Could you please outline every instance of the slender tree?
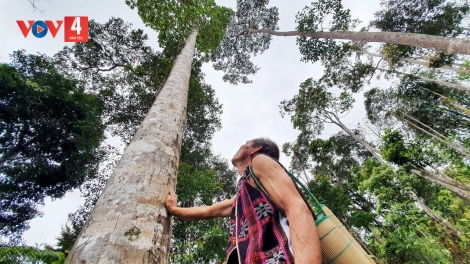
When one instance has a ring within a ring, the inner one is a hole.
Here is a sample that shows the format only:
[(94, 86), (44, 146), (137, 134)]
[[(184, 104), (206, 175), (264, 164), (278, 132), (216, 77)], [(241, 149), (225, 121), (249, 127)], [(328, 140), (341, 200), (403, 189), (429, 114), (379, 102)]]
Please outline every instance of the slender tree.
[(354, 100), (351, 94), (347, 92), (341, 92), (339, 96), (335, 97), (335, 95), (327, 89), (332, 88), (332, 83), (327, 79), (323, 79), (316, 81), (310, 78), (300, 85), (299, 95), (290, 100), (285, 100), (281, 102), (281, 114), (290, 113), (297, 113), (292, 116), (291, 120), (295, 128), (299, 128), (304, 131), (312, 131), (313, 135), (320, 135), (324, 128), (324, 124), (330, 123), (338, 126), (355, 140), (365, 146), (377, 160), (381, 161), (383, 160), (376, 149), (359, 137), (342, 123), (340, 119), (341, 115), (348, 113), (352, 107)]
[(371, 42), (388, 43), (406, 45), (414, 47), (422, 47), (440, 51), (470, 55), (470, 41), (467, 40), (450, 38), (420, 34), (410, 33), (386, 32), (315, 32), (291, 31), (282, 32), (263, 29), (250, 29), (249, 33), (263, 33), (275, 36), (297, 36), (302, 38), (323, 39), (333, 40), (331, 39)]
[[(470, 93), (470, 87), (454, 83), (443, 81), (436, 79), (429, 78), (425, 76), (417, 75), (413, 75), (420, 79), (429, 82), (433, 82), (439, 84), (439, 85), (454, 89), (464, 91), (468, 93)], [(393, 70), (389, 70), (381, 68), (375, 68), (383, 72), (390, 73), (394, 73), (402, 76), (408, 74), (406, 73)]]
[[(283, 150), (292, 157), (293, 167), (297, 174), (305, 173), (303, 169), (311, 163), (309, 174), (313, 175), (314, 179), (308, 181), (308, 186), (318, 199), (323, 200), (353, 233), (357, 231), (362, 233), (362, 240), (378, 259), (377, 263), (383, 258), (391, 262), (390, 258), (401, 256), (407, 259), (435, 258), (437, 253), (443, 259), (449, 259), (444, 255), (439, 253), (451, 243), (458, 243), (461, 238), (462, 232), (454, 225), (434, 212), (415, 195), (411, 197), (416, 190), (402, 191), (407, 186), (417, 188), (416, 181), (410, 181), (410, 175), (401, 171), (396, 173), (388, 165), (382, 165), (378, 162), (365, 159), (373, 157), (368, 150), (345, 133), (339, 133), (326, 140), (310, 137), (308, 132), (302, 132), (294, 143), (288, 143)], [(422, 240), (423, 231), (427, 237), (440, 238), (448, 240), (445, 247), (441, 244)], [(435, 253), (424, 247), (415, 246), (416, 241), (433, 244)], [(428, 193), (435, 193), (428, 183), (417, 189)], [(399, 250), (409, 247), (415, 247), (415, 252), (411, 253)], [(400, 221), (391, 217), (394, 213), (404, 216)], [(396, 251), (390, 255), (384, 254), (384, 250), (391, 250), (392, 246)], [(419, 213), (416, 205), (425, 210)], [(441, 228), (437, 232), (433, 231), (434, 226)], [(431, 224), (425, 224), (429, 219), (433, 219)], [(457, 248), (454, 253), (463, 252)], [(362, 137), (359, 132), (355, 131), (358, 136)], [(404, 230), (408, 238), (404, 237)]]
[[(389, 64), (391, 64), (395, 62), (395, 61), (399, 61), (408, 62), (412, 64), (421, 65), (430, 68), (443, 69), (452, 71), (461, 74), (469, 73), (469, 69), (465, 67), (458, 68), (456, 67), (445, 65), (436, 65), (431, 62), (432, 61), (427, 61), (427, 62), (415, 59), (391, 56), (387, 56), (380, 54), (373, 53), (366, 50), (354, 50), (354, 52), (358, 54), (362, 54), (374, 57), (376, 57), (389, 60)], [(462, 66), (461, 63), (460, 65), (456, 65), (458, 66)]]
[[(378, 120), (389, 119), (398, 116), (393, 114), (400, 110), (401, 116), (405, 113), (413, 113), (421, 118), (430, 118), (437, 121), (432, 124), (428, 120), (422, 119), (423, 122), (430, 124), (426, 129), (431, 129), (429, 133), (439, 133), (431, 127), (434, 127), (441, 131), (447, 131), (449, 128), (458, 129), (462, 123), (458, 121), (458, 116), (455, 122), (448, 122), (450, 118), (456, 118), (453, 113), (447, 113), (441, 109), (435, 107), (427, 101), (425, 95), (427, 92), (421, 89), (415, 90), (417, 85), (423, 85), (422, 83), (405, 82), (399, 86), (401, 91), (397, 92), (390, 91), (386, 92), (378, 89), (372, 89), (366, 93), (366, 108), (369, 119), (374, 123)], [(426, 170), (425, 168), (432, 168), (435, 166), (447, 166), (448, 159), (441, 157), (437, 157), (433, 145), (428, 148), (422, 148), (423, 143), (418, 143), (408, 146), (403, 145), (402, 141), (398, 140), (397, 146), (391, 146), (387, 149), (382, 150), (382, 153), (387, 153), (383, 157), (388, 161), (400, 165), (411, 164), (410, 171), (439, 185), (450, 190), (463, 199), (468, 200), (470, 187), (447, 175), (436, 169)], [(460, 148), (452, 146), (452, 143), (441, 140), (440, 144), (444, 143), (444, 147), (452, 150), (459, 149), (464, 150)], [(410, 127), (420, 133), (424, 133), (415, 125)], [(399, 118), (405, 122), (405, 125), (410, 125), (403, 118)], [(421, 97), (416, 97), (416, 93), (420, 93)], [(412, 99), (407, 104), (406, 98)], [(440, 128), (438, 122), (443, 122)], [(423, 99), (423, 103), (417, 102)], [(400, 98), (397, 103), (396, 98)], [(430, 85), (425, 83), (424, 85)]]
[[(411, 31), (399, 32), (395, 30), (383, 27), (383, 32), (351, 32), (347, 31), (352, 21), (350, 15), (349, 10), (343, 8), (340, 0), (325, 0), (312, 3), (310, 7), (305, 7), (297, 16), (298, 27), (297, 31), (279, 32), (270, 29), (260, 28), (252, 28), (245, 29), (251, 33), (261, 33), (279, 36), (299, 36), (298, 41), (302, 54), (310, 53), (320, 54), (326, 49), (332, 48), (333, 43), (319, 39), (331, 40), (332, 39), (340, 39), (357, 41), (390, 43), (416, 47), (423, 47), (441, 51), (465, 54), (470, 54), (470, 42), (466, 40), (444, 37), (452, 34), (445, 34), (454, 28), (454, 24), (460, 22), (469, 9), (467, 5), (455, 9), (456, 14), (449, 12), (445, 13), (446, 18), (453, 19), (452, 24), (445, 24), (449, 21), (439, 21), (440, 28), (434, 24), (427, 27), (434, 27), (434, 31), (424, 29), (420, 31)], [(324, 31), (322, 24), (330, 14), (333, 16), (329, 23), (328, 27), (329, 31)], [(444, 24), (446, 31), (441, 34), (435, 30), (442, 29)], [(376, 20), (374, 25), (378, 25), (381, 23)], [(394, 18), (402, 17), (402, 15), (395, 15)]]
[[(340, 121), (340, 116), (348, 112), (351, 108), (354, 101), (351, 95), (346, 92), (342, 92), (339, 96), (335, 97), (332, 92), (327, 91), (332, 85), (328, 79), (322, 79), (314, 82), (311, 78), (301, 84), (299, 94), (289, 101), (286, 100), (281, 103), (281, 113), (295, 113), (291, 118), (294, 127), (306, 131), (311, 131), (313, 135), (319, 135), (327, 122), (336, 125), (371, 152), (374, 157), (383, 164), (388, 164), (387, 160), (382, 156), (380, 151), (366, 141), (362, 139)], [(466, 186), (455, 180), (445, 175), (438, 175), (425, 170), (423, 165), (415, 163), (415, 168), (410, 171), (414, 173), (418, 176), (427, 179), (448, 189), (460, 197), (466, 200), (470, 200), (470, 190)]]
[[(470, 44), (468, 40), (452, 38), (450, 34), (433, 35), (437, 31), (424, 30), (417, 32), (367, 32), (363, 30), (356, 32), (351, 31), (361, 21), (351, 18), (349, 10), (344, 8), (340, 0), (324, 0), (315, 2), (298, 13), (296, 20), (298, 24), (296, 31), (282, 32), (277, 32), (277, 9), (273, 7), (267, 7), (269, 1), (239, 0), (236, 11), (229, 26), (222, 45), (216, 54), (214, 68), (225, 72), (224, 80), (232, 83), (249, 82), (247, 75), (254, 74), (259, 69), (250, 60), (251, 56), (261, 53), (268, 48), (272, 36), (297, 36), (297, 42), (302, 56), (302, 61), (310, 61), (314, 62), (320, 60), (326, 64), (333, 64), (349, 53), (351, 45), (346, 42), (339, 42), (334, 40), (351, 40), (357, 42), (370, 42), (393, 43), (400, 45), (428, 48), (453, 53), (468, 54), (470, 50)], [(456, 14), (453, 18), (452, 23), (446, 30), (457, 27), (464, 15), (469, 12), (467, 5), (462, 7), (458, 6), (450, 10), (440, 7), (446, 18)], [(443, 23), (436, 23), (428, 28), (436, 28)], [(327, 20), (329, 25), (323, 25)]]

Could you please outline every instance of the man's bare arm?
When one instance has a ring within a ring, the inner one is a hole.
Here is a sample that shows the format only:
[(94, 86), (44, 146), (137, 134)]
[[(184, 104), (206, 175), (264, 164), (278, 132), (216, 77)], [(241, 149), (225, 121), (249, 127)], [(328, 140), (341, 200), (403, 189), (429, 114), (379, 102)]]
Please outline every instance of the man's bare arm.
[(254, 172), (258, 177), (275, 204), (285, 211), (289, 226), (292, 246), (296, 264), (305, 264), (322, 263), (320, 244), (315, 224), (311, 213), (307, 206), (295, 187), (292, 180), (278, 163), (265, 155), (258, 155), (252, 161), (252, 165)]
[(179, 218), (187, 220), (195, 220), (212, 219), (218, 217), (229, 217), (231, 212), (232, 205), (235, 200), (235, 196), (230, 199), (215, 203), (213, 205), (209, 206), (192, 207), (186, 208), (177, 206), (177, 197), (174, 192), (170, 191), (168, 196), (165, 202), (166, 207), (170, 214)]

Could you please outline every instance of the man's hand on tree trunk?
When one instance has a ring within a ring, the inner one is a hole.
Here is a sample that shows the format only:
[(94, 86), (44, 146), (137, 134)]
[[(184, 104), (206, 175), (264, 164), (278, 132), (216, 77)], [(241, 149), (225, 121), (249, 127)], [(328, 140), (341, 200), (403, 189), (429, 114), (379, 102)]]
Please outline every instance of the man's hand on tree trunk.
[(175, 210), (178, 206), (177, 205), (177, 196), (173, 191), (169, 191), (169, 194), (167, 198), (166, 199), (165, 203), (166, 207), (170, 214), (173, 214)]

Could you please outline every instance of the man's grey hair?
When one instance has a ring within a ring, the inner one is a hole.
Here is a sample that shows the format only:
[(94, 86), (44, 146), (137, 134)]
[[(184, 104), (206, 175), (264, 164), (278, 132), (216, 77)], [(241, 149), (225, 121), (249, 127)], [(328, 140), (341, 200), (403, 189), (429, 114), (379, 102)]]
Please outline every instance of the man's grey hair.
[(260, 151), (257, 153), (263, 153), (268, 155), (278, 160), (280, 155), (279, 149), (276, 143), (270, 139), (268, 138), (257, 138), (252, 140), (252, 147), (255, 148), (260, 146), (262, 147)]

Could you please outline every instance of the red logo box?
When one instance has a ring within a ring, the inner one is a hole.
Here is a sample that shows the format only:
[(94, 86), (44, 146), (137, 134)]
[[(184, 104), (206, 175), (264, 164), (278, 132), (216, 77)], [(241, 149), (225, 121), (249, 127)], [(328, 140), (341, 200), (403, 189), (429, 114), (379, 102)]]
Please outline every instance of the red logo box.
[(64, 41), (67, 42), (88, 42), (88, 17), (86, 16), (65, 16), (64, 19)]

